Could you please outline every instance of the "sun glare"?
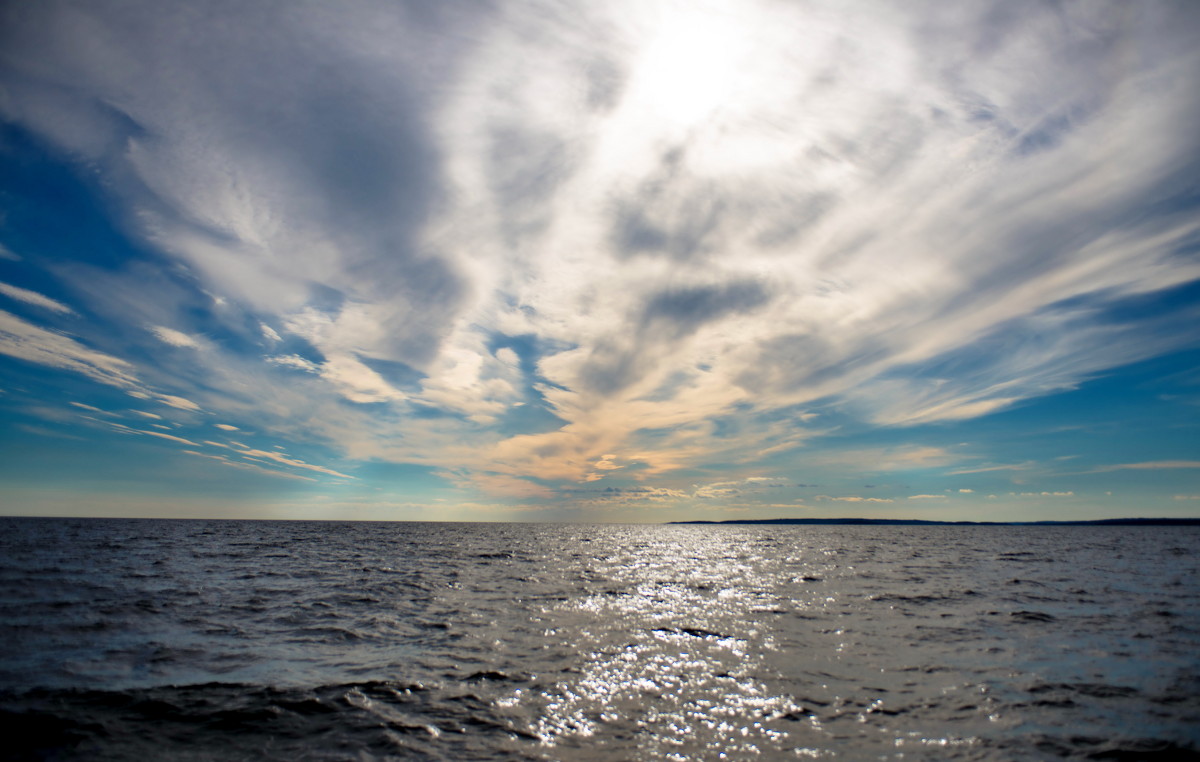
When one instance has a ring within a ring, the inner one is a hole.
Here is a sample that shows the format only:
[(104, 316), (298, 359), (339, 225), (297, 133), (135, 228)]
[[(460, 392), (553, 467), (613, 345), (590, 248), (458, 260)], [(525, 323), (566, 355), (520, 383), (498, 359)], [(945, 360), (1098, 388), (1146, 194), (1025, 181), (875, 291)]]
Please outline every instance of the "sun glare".
[(738, 33), (738, 26), (723, 16), (711, 13), (692, 12), (666, 22), (656, 31), (637, 66), (635, 93), (640, 107), (675, 126), (687, 127), (705, 120), (735, 93), (745, 41)]

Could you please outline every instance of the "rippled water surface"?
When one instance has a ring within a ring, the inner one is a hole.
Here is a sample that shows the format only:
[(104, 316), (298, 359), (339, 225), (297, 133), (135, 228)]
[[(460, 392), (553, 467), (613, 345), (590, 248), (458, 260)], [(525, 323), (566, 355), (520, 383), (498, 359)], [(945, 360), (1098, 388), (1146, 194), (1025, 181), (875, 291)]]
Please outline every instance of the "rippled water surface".
[(1200, 737), (1200, 530), (1174, 527), (625, 526), (0, 519), (0, 715), (5, 759), (191, 760), (556, 759), (1195, 759)]

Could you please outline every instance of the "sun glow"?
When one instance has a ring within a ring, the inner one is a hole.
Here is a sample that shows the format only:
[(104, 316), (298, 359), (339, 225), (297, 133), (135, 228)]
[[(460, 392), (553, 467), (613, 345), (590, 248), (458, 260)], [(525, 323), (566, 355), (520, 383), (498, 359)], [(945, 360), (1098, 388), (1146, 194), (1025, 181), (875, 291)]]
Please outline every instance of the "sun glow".
[(674, 126), (687, 127), (706, 120), (736, 93), (742, 61), (747, 49), (747, 41), (737, 25), (723, 14), (692, 12), (670, 20), (657, 29), (636, 68), (637, 73), (633, 93), (639, 108)]

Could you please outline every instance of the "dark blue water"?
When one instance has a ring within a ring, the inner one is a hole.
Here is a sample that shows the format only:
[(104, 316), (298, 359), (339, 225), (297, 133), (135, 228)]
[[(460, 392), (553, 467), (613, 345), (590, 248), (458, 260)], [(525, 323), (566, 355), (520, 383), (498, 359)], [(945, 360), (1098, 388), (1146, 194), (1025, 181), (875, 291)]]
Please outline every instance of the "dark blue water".
[(628, 526), (0, 519), (0, 758), (73, 760), (696, 759), (1195, 759), (1200, 737), (1200, 530), (1174, 527)]

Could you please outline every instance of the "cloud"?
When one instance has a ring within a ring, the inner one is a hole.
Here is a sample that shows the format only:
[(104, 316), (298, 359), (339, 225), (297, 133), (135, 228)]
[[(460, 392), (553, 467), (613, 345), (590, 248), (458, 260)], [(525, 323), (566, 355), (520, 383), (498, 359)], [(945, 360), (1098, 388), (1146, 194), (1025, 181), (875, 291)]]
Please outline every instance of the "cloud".
[(957, 469), (947, 472), (950, 475), (958, 475), (986, 473), (1010, 470), (1016, 471), (1027, 470), (1037, 465), (1034, 461), (1026, 461), (1021, 463), (962, 468)]
[(725, 498), (747, 494), (761, 493), (769, 490), (780, 489), (788, 486), (788, 481), (772, 477), (749, 477), (739, 480), (725, 481), (693, 486), (692, 497), (704, 499), (712, 499)]
[(74, 435), (40, 426), (28, 424), (22, 424), (17, 427), (20, 430), (33, 435), (55, 439), (64, 439), (78, 441), (88, 441), (83, 438)]
[(447, 473), (440, 474), (449, 481), (461, 487), (491, 495), (521, 499), (542, 499), (554, 497), (557, 493), (545, 486), (504, 474), (473, 472), (469, 474)]
[(50, 310), (57, 313), (75, 315), (75, 311), (66, 305), (36, 292), (0, 282), (0, 292), (10, 298)]
[(0, 244), (0, 259), (17, 262), (22, 261), (21, 257), (2, 244)]
[(182, 410), (197, 412), (201, 410), (200, 406), (188, 399), (174, 395), (160, 394), (156, 394), (151, 397), (165, 405)]
[(348, 475), (326, 467), (310, 464), (300, 460), (288, 457), (279, 452), (255, 449), (240, 445), (236, 451), (239, 456), (246, 458), (268, 460), (284, 465), (352, 480), (354, 477)]
[(246, 463), (230, 460), (226, 457), (218, 454), (210, 454), (192, 450), (184, 450), (183, 453), (216, 461), (223, 465), (244, 470), (276, 477), (313, 482), (318, 481), (313, 478), (297, 474), (266, 468), (250, 463)]
[(282, 367), (295, 369), (311, 373), (319, 373), (319, 368), (318, 364), (297, 355), (281, 355), (266, 358), (267, 362)]
[(707, 323), (724, 319), (728, 315), (751, 313), (763, 307), (769, 300), (769, 295), (763, 285), (753, 280), (735, 280), (731, 282), (669, 289), (651, 295), (644, 306), (642, 318), (643, 325), (666, 324), (672, 332), (682, 335), (691, 333)]
[(214, 427), (218, 428), (225, 431), (238, 431), (239, 427), (228, 424), (222, 424), (214, 424)]
[(342, 396), (353, 402), (362, 403), (377, 403), (401, 400), (407, 397), (404, 393), (390, 385), (381, 375), (353, 356), (344, 355), (332, 357), (318, 368), (319, 375), (334, 386)]
[(10, 313), (0, 310), (0, 352), (25, 361), (82, 374), (96, 382), (117, 387), (135, 387), (139, 382), (133, 374), (131, 364), (123, 360), (86, 347), (68, 336), (38, 327)]
[(161, 326), (153, 326), (149, 329), (162, 342), (172, 346), (184, 348), (199, 348), (198, 342), (193, 338), (182, 332), (169, 328)]
[(89, 405), (75, 401), (71, 401), (69, 404), (75, 407), (95, 413), (106, 415), (114, 415), (114, 413)]
[(180, 437), (173, 435), (165, 434), (158, 432), (154, 432), (134, 429), (133, 432), (159, 438), (184, 444), (191, 446), (200, 446), (194, 442), (185, 438)]
[(825, 495), (818, 495), (812, 499), (819, 501), (847, 502), (854, 503), (895, 503), (894, 499), (890, 498), (880, 498), (856, 496), (845, 496), (837, 497)]
[(913, 470), (944, 467), (962, 459), (963, 456), (941, 447), (914, 445), (902, 445), (888, 448), (869, 448), (827, 453), (814, 457), (814, 461), (819, 464), (851, 467), (861, 471), (882, 472)]
[(1117, 471), (1122, 470), (1155, 470), (1178, 469), (1191, 469), (1200, 468), (1200, 461), (1182, 460), (1157, 461), (1117, 464), (1104, 466), (1094, 469), (1093, 473)]
[(1074, 491), (1043, 491), (1041, 492), (1022, 492), (1017, 496), (1025, 498), (1032, 497), (1072, 497), (1075, 495)]
[(906, 499), (913, 500), (942, 499), (946, 499), (946, 495), (928, 494), (920, 494), (916, 495), (911, 495)]
[[(647, 478), (670, 471), (793, 457), (813, 437), (811, 406), (860, 424), (895, 427), (970, 420), (1083, 382), (1108, 369), (1188, 346), (1198, 314), (1190, 301), (1160, 299), (1154, 311), (1134, 306), (1200, 279), (1200, 262), (1188, 255), (1200, 226), (1184, 203), (1198, 165), (1195, 16), (1170, 3), (1132, 14), (1111, 6), (1033, 4), (998, 34), (999, 4), (976, 3), (936, 13), (921, 5), (876, 9), (780, 3), (622, 1), (567, 8), (532, 2), (418, 11), (403, 4), (364, 2), (351, 9), (266, 2), (254, 7), (128, 3), (110, 7), (68, 2), (0, 16), (2, 117), (99, 173), (122, 228), (153, 258), (108, 269), (63, 266), (63, 277), (112, 323), (78, 339), (0, 315), (0, 352), (123, 388), (142, 389), (127, 358), (170, 355), (139, 371), (160, 403), (195, 413), (203, 408), (256, 430), (323, 442), (347, 457), (427, 464), (508, 494), (557, 482)], [(945, 448), (918, 447), (804, 452), (811, 465), (891, 471), (952, 467), (965, 457)], [(1026, 468), (1024, 464), (959, 468), (955, 474)], [(154, 342), (206, 351), (154, 353)], [(19, 288), (46, 309), (66, 306)]]
[(572, 490), (567, 493), (574, 505), (584, 507), (610, 508), (616, 506), (660, 505), (688, 500), (692, 496), (687, 491), (666, 487), (632, 486), (634, 487), (609, 487), (596, 489)]

